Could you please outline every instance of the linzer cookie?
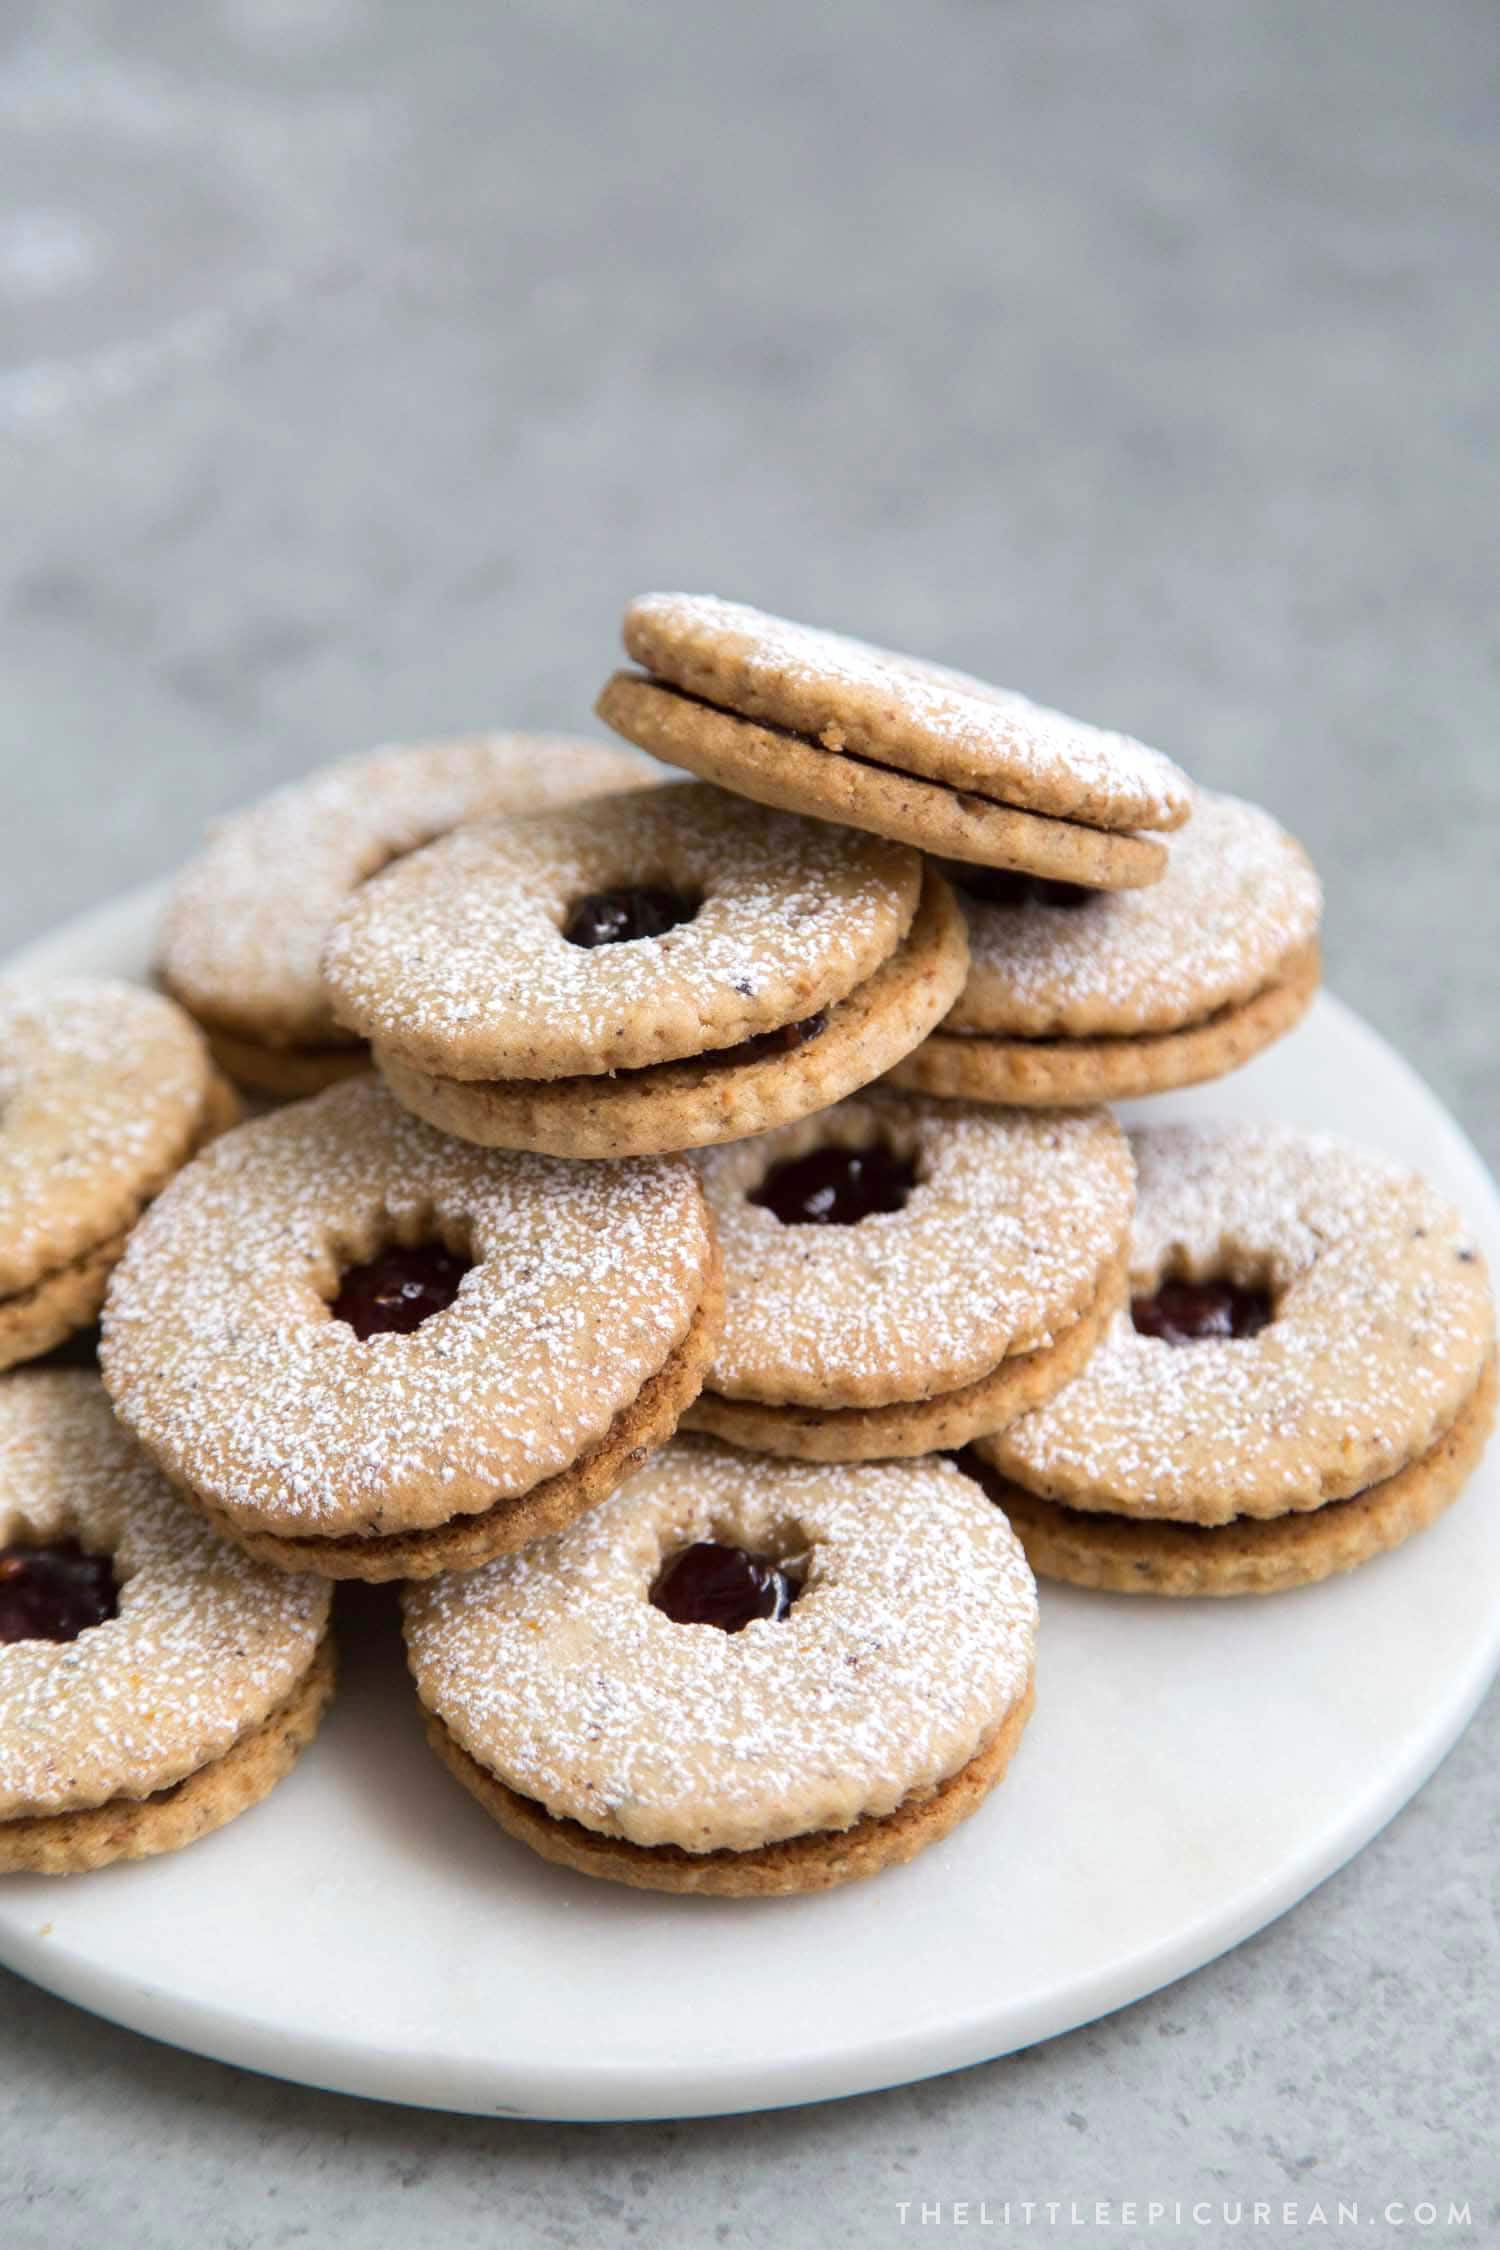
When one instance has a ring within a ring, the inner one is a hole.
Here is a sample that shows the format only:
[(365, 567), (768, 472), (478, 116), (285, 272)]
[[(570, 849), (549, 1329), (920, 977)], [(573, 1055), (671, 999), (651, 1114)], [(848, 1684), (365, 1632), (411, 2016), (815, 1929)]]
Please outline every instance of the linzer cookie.
[(171, 1001), (128, 984), (104, 980), (0, 984), (0, 1369), (41, 1356), (94, 1321), (126, 1236), (145, 1205), (199, 1146), (238, 1117), (238, 1100), (216, 1071), (200, 1033)]
[(700, 1186), (685, 1159), (590, 1167), (479, 1151), (433, 1133), (367, 1077), (244, 1125), (187, 1168), (133, 1236), (109, 1292), (100, 1354), (104, 1377), (121, 1418), (206, 1516), (262, 1561), (334, 1577), (389, 1579), (472, 1565), (573, 1520), (668, 1436), (700, 1385), (716, 1343), (720, 1301), (717, 1254)]
[(726, 1321), (715, 1361), (688, 1424), (752, 1449), (813, 1461), (869, 1459), (955, 1448), (1042, 1403), (1080, 1371), (1123, 1295), (1134, 1173), (1125, 1136), (1106, 1111), (1038, 1116), (868, 1092), (788, 1129), (703, 1155), (698, 1162), (725, 1259)]
[(865, 829), (962, 861), (1022, 869), (1080, 884), (1125, 888), (1153, 883), (1167, 863), (1161, 835), (1189, 818), (1192, 786), (1168, 758), (1126, 736), (1102, 730), (965, 675), (710, 596), (653, 593), (632, 602), (624, 618), (624, 646), (643, 671), (615, 673), (602, 692), (597, 711), (618, 732), (667, 761), (760, 802)]
[(1495, 1409), (1493, 1311), (1483, 1261), (1461, 1218), (1418, 1176), (1333, 1138), (1229, 1124), (1221, 1127), (1162, 1126), (1134, 1135), (1139, 1195), (1131, 1261), (1131, 1300), (1080, 1377), (1047, 1405), (973, 1448), (1039, 1573), (1121, 1592), (1207, 1595), (1268, 1592), (1317, 1580), (1398, 1544), (1453, 1501), (1480, 1456)]
[(961, 988), (968, 958), (961, 916), (946, 884), (907, 846), (744, 804), (708, 786), (685, 784), (459, 831), (368, 884), (342, 914), (324, 954), (325, 979), (342, 1021), (367, 1039), (396, 1098), (436, 1126), (476, 1143), (595, 1158), (648, 1154), (737, 1139), (821, 1110), (889, 1069), (940, 1021)]
[(638, 1888), (738, 1896), (822, 1890), (900, 1863), (951, 1831), (1000, 1779), (1030, 1712), (1037, 1613), (1031, 1572), (1003, 1517), (954, 1466), (939, 1459), (828, 1469), (751, 1457), (702, 1441), (679, 1440), (574, 1528), (478, 1572), (409, 1589), (404, 1599), (408, 1653), (434, 1751), (496, 1821), (548, 1861)]
[(654, 777), (642, 760), (606, 745), (559, 736), (498, 733), (381, 748), (322, 769), (224, 820), (176, 885), (166, 916), (159, 967), (162, 984), (202, 1023), (226, 1072), (257, 1094), (280, 1098), (314, 1092), (368, 1065), (362, 1043), (335, 1020), (322, 989), (318, 960), (327, 931), (351, 893), (379, 868), (469, 820), (523, 811), (649, 783)]
[(187, 1510), (116, 1421), (97, 1378), (84, 1372), (26, 1372), (0, 1383), (0, 1871), (57, 1875), (175, 1850), (209, 1833), (259, 1801), (284, 1777), (316, 1731), (334, 1684), (328, 1587), (263, 1569)]
[(945, 1023), (891, 1074), (897, 1083), (939, 1095), (1023, 1105), (1069, 1104), (1150, 1094), (1213, 1078), (1238, 1067), (1295, 1025), (1311, 1002), (1319, 982), (1320, 885), (1303, 851), (1266, 812), (1233, 798), (1202, 793), (1160, 883), (1145, 891), (1104, 893), (983, 869), (949, 868), (970, 930), (971, 964), (965, 989)]

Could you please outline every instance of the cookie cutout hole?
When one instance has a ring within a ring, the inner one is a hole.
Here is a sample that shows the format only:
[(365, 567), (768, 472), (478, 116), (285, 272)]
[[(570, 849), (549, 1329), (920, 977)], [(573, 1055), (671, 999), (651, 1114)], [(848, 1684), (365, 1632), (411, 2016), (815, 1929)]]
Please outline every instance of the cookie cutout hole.
[(1137, 1332), (1178, 1347), (1201, 1341), (1247, 1341), (1262, 1332), (1275, 1317), (1275, 1303), (1268, 1288), (1219, 1275), (1201, 1279), (1168, 1274), (1153, 1292), (1131, 1297), (1131, 1319)]
[(18, 1541), (0, 1548), (0, 1645), (28, 1641), (71, 1642), (88, 1630), (111, 1620), (118, 1614), (118, 1581), (110, 1555), (88, 1552), (76, 1538), (66, 1537), (34, 1542)]
[(649, 1591), (650, 1603), (675, 1623), (683, 1625), (711, 1625), (731, 1634), (756, 1620), (778, 1622), (786, 1617), (802, 1590), (802, 1575), (794, 1562), (753, 1553), (737, 1545), (712, 1540), (694, 1542), (671, 1555), (660, 1568)]
[(453, 1304), (465, 1274), (472, 1270), (473, 1260), (438, 1241), (426, 1241), (411, 1245), (393, 1244), (381, 1250), (372, 1258), (344, 1269), (329, 1308), (331, 1317), (347, 1324), (361, 1342), (380, 1334), (410, 1335), (428, 1318)]
[(1021, 907), (1036, 905), (1067, 909), (1082, 907), (1101, 895), (1094, 889), (1021, 871), (952, 862), (944, 863), (944, 874), (963, 895), (981, 904)]
[(569, 905), (561, 932), (568, 943), (586, 949), (659, 937), (693, 919), (701, 908), (703, 898), (661, 883), (608, 889), (586, 894)]
[(917, 1180), (915, 1164), (880, 1141), (863, 1148), (827, 1145), (774, 1165), (747, 1199), (754, 1205), (771, 1210), (784, 1225), (853, 1225), (872, 1215), (893, 1213), (903, 1209)]

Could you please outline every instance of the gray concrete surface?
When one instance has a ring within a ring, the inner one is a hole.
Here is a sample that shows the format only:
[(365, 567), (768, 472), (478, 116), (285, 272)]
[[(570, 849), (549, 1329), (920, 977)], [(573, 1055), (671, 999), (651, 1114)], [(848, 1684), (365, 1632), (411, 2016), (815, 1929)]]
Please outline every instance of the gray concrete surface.
[[(1489, 0), (938, 0), (922, 5), (442, 0), (96, 0), (82, 7), (13, 0), (0, 16), (0, 435), (5, 493), (0, 946), (178, 861), (208, 815), (331, 753), (415, 729), (585, 720), (624, 595), (646, 584), (708, 585), (944, 656), (1159, 740), (1208, 780), (1262, 796), (1303, 834), (1329, 879), (1331, 978), (1440, 1088), (1493, 1160), (1500, 1155), (1496, 724), (1497, 18)], [(281, 2086), (157, 2049), (8, 1980), (0, 2077), (0, 2239), (8, 2250), (317, 2244), (871, 2244), (905, 2240), (898, 2203), (988, 2197), (995, 2238), (1119, 2242), (1333, 2239), (1307, 2219), (1253, 2232), (1220, 2202), (1361, 2197), (1360, 2240), (1497, 2240), (1494, 1703), (1436, 1779), (1359, 1861), (1257, 1941), (1151, 2002), (1030, 2054), (925, 2086), (802, 2113), (663, 2127), (529, 2128), (402, 2113)], [(1212, 2201), (1204, 2221), (995, 2222), (1001, 2201)], [(1398, 2229), (1379, 2204), (1469, 2202), (1470, 2223)]]

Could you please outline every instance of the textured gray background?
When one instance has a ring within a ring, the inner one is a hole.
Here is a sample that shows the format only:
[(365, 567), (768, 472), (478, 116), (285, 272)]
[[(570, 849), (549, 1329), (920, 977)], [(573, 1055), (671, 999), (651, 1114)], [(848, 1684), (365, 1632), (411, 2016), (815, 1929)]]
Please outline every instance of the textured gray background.
[[(1493, 1158), (1500, 1156), (1496, 729), (1497, 17), (1491, 1), (938, 0), (938, 4), (540, 0), (504, 8), (413, 0), (115, 0), (74, 8), (11, 0), (0, 11), (4, 707), (0, 722), (0, 945), (176, 862), (209, 814), (328, 754), (411, 729), (585, 721), (625, 595), (646, 584), (711, 586), (968, 664), (1161, 742), (1208, 780), (1262, 796), (1303, 834), (1329, 879), (1331, 980), (1410, 1054)], [(902, 2197), (1467, 2196), (1474, 2224), (1420, 2239), (1494, 2241), (1500, 2222), (1493, 2126), (1495, 1704), (1433, 1783), (1357, 1863), (1260, 1939), (1153, 2001), (1033, 2053), (923, 2087), (796, 2114), (665, 2127), (557, 2128), (439, 2119), (286, 2088), (157, 2049), (7, 1981), (0, 2124), (0, 2237), (7, 2249), (272, 2244), (895, 2243)], [(1242, 2239), (1219, 2225), (1088, 2230), (1088, 2241)]]

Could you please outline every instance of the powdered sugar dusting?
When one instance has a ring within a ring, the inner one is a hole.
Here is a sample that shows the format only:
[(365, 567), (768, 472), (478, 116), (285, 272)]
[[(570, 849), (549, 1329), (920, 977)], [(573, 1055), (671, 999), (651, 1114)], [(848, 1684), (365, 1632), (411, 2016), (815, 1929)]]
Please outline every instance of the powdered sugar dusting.
[(1170, 759), (1130, 737), (1093, 726), (958, 671), (890, 652), (851, 637), (802, 625), (711, 595), (652, 593), (631, 602), (622, 634), (627, 651), (654, 674), (711, 700), (719, 676), (732, 683), (732, 708), (810, 735), (834, 752), (847, 747), (962, 788), (1108, 828), (1175, 827), (1192, 807), (1192, 785)]
[(144, 1201), (187, 1152), (201, 1123), (210, 1070), (200, 1034), (170, 1001), (134, 986), (106, 980), (16, 981), (0, 984), (0, 1296), (17, 1293), (112, 1238), (132, 1222)]
[(1081, 905), (991, 905), (959, 893), (971, 936), (969, 983), (942, 1029), (1034, 1038), (1168, 1032), (1263, 990), (1291, 955), (1316, 937), (1321, 916), (1321, 886), (1302, 850), (1265, 811), (1235, 798), (1203, 792), (1187, 827), (1172, 842), (1168, 870), (1160, 882), (1143, 890), (1096, 894)]
[[(445, 1138), (400, 1110), (383, 1088), (364, 1078), (238, 1129), (196, 1160), (155, 1206), (129, 1243), (106, 1302), (101, 1364), (119, 1413), (171, 1475), (248, 1526), (289, 1534), (351, 1534), (426, 1527), (522, 1493), (576, 1462), (681, 1343), (702, 1297), (711, 1256), (706, 1213), (692, 1168), (680, 1157), (589, 1165), (481, 1150)], [(452, 1305), (409, 1335), (378, 1335), (365, 1342), (327, 1312), (342, 1270), (393, 1240), (412, 1243), (436, 1237), (476, 1260)]]
[[(1132, 1204), (1132, 1165), (1125, 1138), (1108, 1112), (1025, 1114), (869, 1092), (805, 1122), (697, 1157), (725, 1259), (727, 1317), (709, 1388), (733, 1398), (824, 1407), (875, 1406), (921, 1398), (977, 1380), (1010, 1354), (1043, 1346), (1080, 1316), (1097, 1291), (1101, 1271), (1127, 1234)], [(823, 1146), (864, 1147), (881, 1142), (916, 1165), (917, 1182), (902, 1209), (843, 1225), (788, 1225), (747, 1198), (775, 1165)]]
[(0, 1818), (56, 1813), (149, 1795), (222, 1755), (289, 1695), (311, 1662), (328, 1617), (329, 1589), (317, 1580), (278, 1574), (254, 1563), (215, 1533), (175, 1495), (115, 1420), (98, 1379), (81, 1370), (13, 1375), (0, 1386), (0, 1544), (77, 1536), (90, 1551), (111, 1553), (119, 1588), (117, 1617), (65, 1643), (26, 1641), (0, 1647)]
[[(679, 1439), (596, 1510), (563, 1533), (474, 1572), (410, 1588), (405, 1597), (409, 1655), (422, 1698), (477, 1761), (553, 1812), (641, 1844), (736, 1850), (890, 1811), (911, 1792), (936, 1785), (972, 1758), (1023, 1694), (1033, 1663), (1037, 1610), (1032, 1576), (1004, 1517), (952, 1465), (937, 1459), (825, 1470)], [(805, 1589), (782, 1622), (755, 1621), (738, 1633), (672, 1624), (647, 1598), (662, 1558), (698, 1539), (717, 1539), (781, 1557), (805, 1556)]]
[[(841, 1000), (897, 948), (913, 917), (920, 887), (920, 857), (907, 846), (743, 802), (705, 784), (688, 783), (531, 818), (461, 830), (367, 886), (350, 903), (324, 951), (325, 976), (342, 1020), (411, 1066), (458, 1078), (544, 1079), (650, 1066), (737, 1042)], [(695, 916), (660, 937), (588, 948), (569, 943), (561, 932), (570, 906), (591, 892), (636, 884), (667, 884), (703, 901)]]
[(1137, 1333), (1122, 1312), (1082, 1376), (1050, 1403), (981, 1445), (987, 1457), (1027, 1488), (1082, 1506), (1199, 1521), (1278, 1513), (1349, 1495), (1407, 1466), (1450, 1424), (1476, 1384), (1494, 1328), (1484, 1265), (1460, 1216), (1419, 1176), (1331, 1136), (1229, 1124), (1148, 1128), (1131, 1136), (1139, 1172), (1131, 1287), (1148, 1292), (1167, 1273), (1268, 1287), (1277, 1304), (1273, 1323), (1252, 1339), (1175, 1346)]
[(422, 846), (466, 821), (534, 810), (594, 794), (651, 783), (654, 773), (640, 759), (608, 745), (553, 735), (497, 733), (406, 745), (389, 745), (346, 759), (282, 788), (217, 825), (205, 850), (181, 876), (168, 907), (162, 942), (161, 970), (172, 991), (205, 1020), (246, 1036), (311, 1045), (333, 1043), (341, 1036), (323, 990), (319, 962), (324, 938), (351, 891), (390, 860)]

